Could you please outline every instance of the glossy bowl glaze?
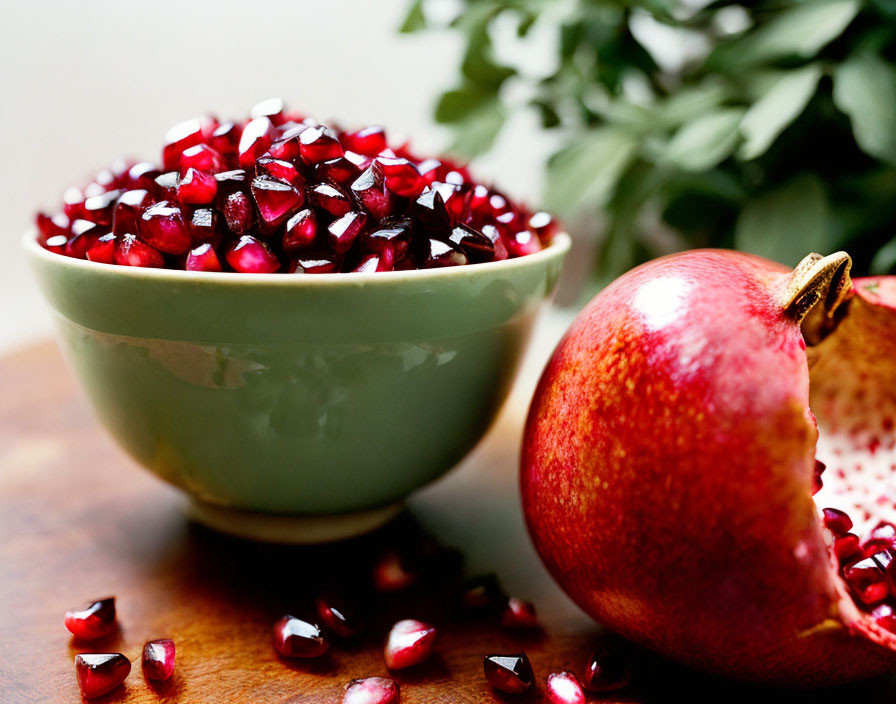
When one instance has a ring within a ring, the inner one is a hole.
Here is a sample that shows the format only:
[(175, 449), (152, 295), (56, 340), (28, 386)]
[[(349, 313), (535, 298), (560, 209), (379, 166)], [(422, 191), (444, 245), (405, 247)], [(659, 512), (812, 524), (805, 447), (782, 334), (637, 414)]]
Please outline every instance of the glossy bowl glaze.
[(337, 538), (371, 529), (394, 514), (405, 496), (451, 469), (482, 438), (506, 396), (540, 304), (553, 292), (570, 239), (562, 233), (542, 252), (511, 260), (445, 269), (362, 274), (258, 275), (129, 268), (77, 260), (43, 250), (29, 231), (22, 241), (40, 286), (54, 311), (63, 349), (104, 425), (131, 456), (158, 476), (184, 490), (191, 498), (193, 516), (219, 529), (258, 538), (302, 542)]

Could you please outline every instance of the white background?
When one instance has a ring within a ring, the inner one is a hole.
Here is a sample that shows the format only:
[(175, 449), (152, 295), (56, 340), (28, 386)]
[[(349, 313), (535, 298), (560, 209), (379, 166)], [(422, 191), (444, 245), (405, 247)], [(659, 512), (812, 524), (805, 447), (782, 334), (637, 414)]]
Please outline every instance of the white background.
[[(82, 184), (95, 172), (121, 155), (158, 160), (164, 132), (178, 121), (209, 110), (225, 118), (245, 115), (255, 102), (273, 96), (283, 97), (291, 107), (322, 119), (336, 118), (345, 125), (384, 124), (392, 134), (410, 136), (422, 151), (437, 151), (448, 143), (447, 133), (431, 121), (432, 107), (439, 92), (453, 84), (461, 46), (457, 36), (443, 33), (397, 34), (408, 0), (232, 0), (127, 2), (108, 0), (48, 1), (0, 0), (0, 149), (0, 209), (5, 221), (0, 241), (0, 353), (51, 334), (51, 321), (20, 252), (20, 237), (38, 208), (56, 209), (65, 186)], [(538, 135), (535, 119), (524, 115), (509, 125), (491, 156), (476, 163), (473, 173), (499, 184), (514, 196), (536, 201), (541, 188), (542, 161), (550, 147), (546, 138)]]

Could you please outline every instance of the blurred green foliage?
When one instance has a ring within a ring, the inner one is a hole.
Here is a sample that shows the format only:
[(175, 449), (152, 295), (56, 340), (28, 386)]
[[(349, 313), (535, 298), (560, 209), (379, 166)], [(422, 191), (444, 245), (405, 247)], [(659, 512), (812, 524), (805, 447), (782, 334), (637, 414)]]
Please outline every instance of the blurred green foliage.
[[(459, 2), (454, 18), (440, 23), (431, 19), (427, 0), (412, 4), (402, 32), (450, 28), (466, 38), (457, 85), (439, 98), (434, 117), (454, 127), (453, 152), (470, 157), (488, 150), (513, 111), (536, 110), (544, 129), (557, 131), (564, 145), (547, 163), (545, 206), (566, 218), (587, 211), (601, 214), (605, 222), (597, 272), (603, 282), (642, 261), (674, 249), (694, 247), (737, 247), (794, 265), (808, 251), (849, 250), (858, 271), (889, 272), (896, 263), (896, 0), (771, 0), (739, 4), (722, 0), (695, 7), (695, 1), (639, 0), (523, 0)], [(645, 35), (670, 35), (685, 49), (678, 66), (658, 65), (656, 49)], [(546, 71), (533, 74), (513, 59), (529, 52), (527, 41), (534, 53), (550, 47)]]

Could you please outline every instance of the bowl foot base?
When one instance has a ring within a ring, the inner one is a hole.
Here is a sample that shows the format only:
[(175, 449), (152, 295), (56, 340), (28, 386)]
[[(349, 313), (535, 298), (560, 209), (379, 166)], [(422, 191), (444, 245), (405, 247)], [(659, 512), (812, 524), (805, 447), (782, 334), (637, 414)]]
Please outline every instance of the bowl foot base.
[(285, 544), (317, 544), (347, 539), (370, 532), (396, 517), (405, 507), (403, 502), (356, 513), (312, 516), (298, 516), (248, 511), (207, 503), (191, 498), (184, 507), (184, 511), (189, 518), (219, 532), (257, 541)]

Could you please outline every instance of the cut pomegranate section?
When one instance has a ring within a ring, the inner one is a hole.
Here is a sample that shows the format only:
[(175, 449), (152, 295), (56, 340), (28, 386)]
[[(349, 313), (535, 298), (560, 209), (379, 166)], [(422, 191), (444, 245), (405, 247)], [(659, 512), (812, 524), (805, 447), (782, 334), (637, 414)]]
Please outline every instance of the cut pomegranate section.
[(170, 679), (174, 671), (176, 651), (174, 641), (166, 638), (149, 641), (144, 644), (142, 655), (142, 667), (145, 675), (148, 679), (162, 681)]
[(82, 609), (66, 611), (64, 619), (65, 626), (77, 640), (93, 640), (110, 635), (116, 629), (116, 613), (114, 596), (87, 603)]
[(112, 691), (124, 682), (130, 672), (131, 663), (122, 653), (110, 653), (94, 654), (82, 653), (75, 656), (75, 666), (77, 683), (84, 698), (91, 699), (99, 697)]
[(436, 637), (436, 628), (426, 623), (412, 619), (405, 619), (394, 624), (388, 635), (384, 651), (386, 666), (391, 670), (403, 669), (420, 664), (432, 655)]
[(490, 655), (485, 657), (483, 663), (485, 677), (491, 687), (500, 692), (511, 694), (522, 694), (529, 690), (534, 683), (534, 676), (530, 662), (525, 653), (504, 655)]

